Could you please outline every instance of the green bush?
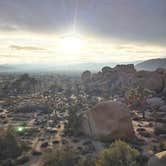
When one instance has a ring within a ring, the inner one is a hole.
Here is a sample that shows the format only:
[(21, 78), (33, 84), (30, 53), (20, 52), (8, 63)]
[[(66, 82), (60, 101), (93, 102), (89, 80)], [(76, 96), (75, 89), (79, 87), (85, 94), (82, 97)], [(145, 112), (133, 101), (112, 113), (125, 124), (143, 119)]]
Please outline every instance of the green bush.
[(76, 161), (75, 157), (75, 155), (76, 157), (75, 152), (68, 150), (64, 151), (66, 150), (56, 150), (58, 151), (48, 153), (47, 155), (46, 153), (44, 165), (42, 166), (74, 166)]
[(110, 147), (102, 152), (101, 153), (99, 156), (100, 157), (96, 160), (91, 156), (82, 156), (78, 153), (75, 152), (77, 151), (73, 151), (65, 149), (57, 150), (58, 151), (48, 153), (45, 157), (45, 161), (43, 166), (137, 166), (139, 165), (138, 162), (137, 162), (140, 156), (138, 151), (131, 147), (126, 143), (122, 141), (117, 141), (113, 143), (112, 143)]
[(88, 156), (90, 157), (81, 157), (78, 162), (77, 166), (95, 166), (95, 160), (91, 158), (93, 157)]
[(63, 149), (59, 150), (53, 152), (50, 152), (45, 155), (45, 159), (44, 164), (43, 166), (95, 166), (95, 161), (92, 157), (88, 156), (80, 156), (80, 154), (75, 151), (71, 150)]
[(102, 152), (101, 153), (97, 161), (96, 162), (96, 166), (137, 166), (138, 164), (136, 160), (139, 155), (139, 152), (136, 150), (132, 148), (126, 143), (122, 141), (118, 140), (120, 141), (115, 141), (115, 142), (111, 144), (110, 148), (105, 150)]

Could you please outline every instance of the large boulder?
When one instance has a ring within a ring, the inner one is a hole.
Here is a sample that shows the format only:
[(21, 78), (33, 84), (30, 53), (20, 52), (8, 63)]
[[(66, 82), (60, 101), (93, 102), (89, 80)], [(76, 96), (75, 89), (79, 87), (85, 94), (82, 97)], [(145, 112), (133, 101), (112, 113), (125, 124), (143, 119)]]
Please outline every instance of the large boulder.
[(106, 66), (102, 68), (102, 73), (108, 73), (113, 71), (113, 69), (111, 67), (107, 66)]
[(150, 159), (148, 163), (148, 166), (165, 166), (166, 164), (166, 151), (164, 151), (156, 154), (152, 157)]
[(129, 140), (135, 137), (133, 128), (130, 116), (129, 110), (128, 110), (126, 105), (120, 102), (112, 101), (108, 101), (97, 104), (92, 110), (86, 112), (84, 115), (83, 126), (83, 131), (85, 134), (97, 139), (101, 140), (105, 140), (107, 141), (115, 139), (125, 139)]

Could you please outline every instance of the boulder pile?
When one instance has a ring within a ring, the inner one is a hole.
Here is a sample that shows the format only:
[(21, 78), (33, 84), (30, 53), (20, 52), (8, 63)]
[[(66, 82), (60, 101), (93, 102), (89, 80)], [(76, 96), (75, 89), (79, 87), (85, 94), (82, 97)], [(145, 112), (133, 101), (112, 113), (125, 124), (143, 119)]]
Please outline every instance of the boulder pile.
[(113, 68), (107, 66), (102, 68), (102, 70), (97, 73), (92, 74), (90, 71), (85, 71), (82, 75), (82, 82), (85, 87), (87, 93), (89, 93), (95, 95), (102, 95), (106, 93), (106, 91), (109, 95), (116, 94), (124, 94), (127, 89), (130, 88), (140, 86), (155, 92), (156, 93), (162, 93), (166, 94), (166, 70), (164, 69), (158, 69), (155, 71), (136, 71), (134, 67), (134, 65), (130, 64), (128, 65), (118, 65)]

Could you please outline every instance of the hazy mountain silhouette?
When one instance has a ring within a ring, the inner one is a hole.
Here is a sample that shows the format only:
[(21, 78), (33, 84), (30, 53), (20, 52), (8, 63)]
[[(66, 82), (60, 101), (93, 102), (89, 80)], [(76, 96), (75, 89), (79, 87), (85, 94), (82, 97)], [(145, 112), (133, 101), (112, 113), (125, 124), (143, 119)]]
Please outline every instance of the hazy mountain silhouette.
[(43, 64), (12, 64), (0, 65), (0, 72), (66, 72), (83, 72), (85, 70), (97, 71), (101, 69), (104, 66), (108, 66), (112, 67), (116, 65), (116, 63), (79, 63), (77, 64)]
[(139, 70), (154, 70), (158, 68), (165, 68), (166, 70), (166, 58), (160, 58), (156, 59), (152, 59), (139, 63), (136, 65), (135, 66), (136, 69)]

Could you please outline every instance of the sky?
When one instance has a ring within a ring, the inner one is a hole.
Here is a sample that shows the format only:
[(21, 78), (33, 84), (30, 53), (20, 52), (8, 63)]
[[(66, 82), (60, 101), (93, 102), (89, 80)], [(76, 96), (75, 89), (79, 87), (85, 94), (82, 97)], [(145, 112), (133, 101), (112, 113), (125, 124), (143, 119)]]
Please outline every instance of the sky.
[(63, 64), (96, 63), (127, 63), (155, 58), (161, 58), (166, 57), (166, 0), (0, 0), (0, 64)]

